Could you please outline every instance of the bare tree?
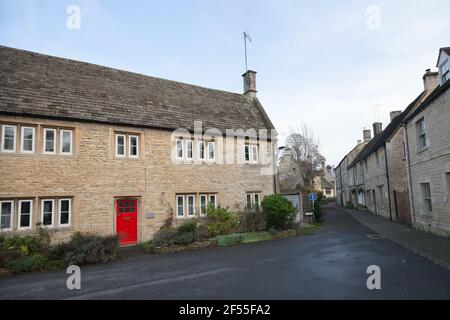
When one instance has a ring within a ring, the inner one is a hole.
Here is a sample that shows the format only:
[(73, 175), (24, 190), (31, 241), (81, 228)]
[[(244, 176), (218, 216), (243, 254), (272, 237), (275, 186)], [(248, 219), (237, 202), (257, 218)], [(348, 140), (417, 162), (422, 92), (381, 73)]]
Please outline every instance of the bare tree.
[(304, 124), (302, 126), (296, 129), (290, 129), (290, 133), (287, 139), (286, 143), (294, 160), (295, 160), (300, 169), (304, 184), (304, 188), (308, 190), (313, 190), (315, 177), (322, 175), (326, 160), (321, 154), (319, 140), (311, 130)]

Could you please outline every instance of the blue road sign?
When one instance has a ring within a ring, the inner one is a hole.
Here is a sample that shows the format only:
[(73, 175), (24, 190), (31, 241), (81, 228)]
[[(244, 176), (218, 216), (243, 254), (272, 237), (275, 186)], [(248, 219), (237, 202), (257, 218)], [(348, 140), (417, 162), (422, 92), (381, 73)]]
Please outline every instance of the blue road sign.
[(309, 196), (309, 200), (312, 201), (316, 201), (317, 199), (317, 194), (315, 193), (310, 193)]

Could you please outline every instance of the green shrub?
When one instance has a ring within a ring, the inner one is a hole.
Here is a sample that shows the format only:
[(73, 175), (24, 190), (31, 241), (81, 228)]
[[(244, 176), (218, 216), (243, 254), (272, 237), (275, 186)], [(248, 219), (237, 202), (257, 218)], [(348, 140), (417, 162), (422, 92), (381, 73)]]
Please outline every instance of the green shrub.
[(6, 268), (10, 271), (14, 273), (22, 273), (36, 271), (43, 271), (50, 266), (50, 262), (48, 258), (42, 255), (36, 254), (28, 256), (23, 256), (17, 259), (8, 262)]
[(154, 245), (158, 247), (163, 246), (169, 246), (174, 244), (175, 238), (175, 237), (178, 233), (179, 232), (175, 229), (170, 227), (171, 228), (165, 228), (161, 229), (154, 235), (153, 240)]
[(231, 232), (236, 227), (237, 223), (236, 217), (230, 212), (227, 209), (219, 207), (220, 208), (215, 208), (208, 206), (206, 211), (208, 219), (207, 228), (211, 236), (216, 236), (226, 234)]
[(156, 247), (153, 241), (151, 240), (145, 242), (141, 245), (144, 250), (148, 253), (155, 253), (156, 249)]
[(174, 244), (179, 245), (183, 245), (192, 243), (195, 241), (195, 237), (193, 233), (191, 232), (187, 232), (183, 233), (179, 233), (175, 236), (174, 243)]
[(293, 227), (295, 223), (296, 209), (289, 200), (280, 195), (272, 195), (265, 197), (262, 203), (263, 212), (265, 217), (267, 227), (276, 229), (281, 230), (289, 229)]
[(196, 219), (192, 219), (186, 221), (179, 226), (178, 226), (177, 230), (178, 234), (191, 233), (195, 235), (197, 231), (198, 223)]
[(196, 234), (196, 240), (198, 241), (205, 240), (211, 238), (211, 236), (206, 225), (200, 225), (197, 227)]
[(239, 214), (238, 218), (239, 230), (241, 232), (256, 232), (265, 230), (266, 226), (265, 218), (263, 213), (258, 209), (252, 209)]
[(226, 235), (222, 235), (217, 237), (219, 247), (220, 246), (230, 246), (235, 245), (241, 242), (241, 238), (242, 234), (230, 234)]
[(324, 221), (324, 216), (322, 208), (320, 203), (319, 202), (315, 204), (314, 209), (314, 217), (316, 222), (319, 223), (323, 223)]
[(241, 242), (244, 243), (251, 243), (263, 241), (271, 240), (271, 235), (267, 232), (249, 232), (251, 233), (246, 233), (242, 234), (241, 238)]
[(351, 209), (355, 209), (355, 208), (354, 204), (350, 201), (348, 201), (346, 205), (346, 208)]
[(102, 236), (94, 234), (87, 234), (79, 232), (74, 233), (69, 241), (54, 246), (50, 249), (49, 256), (55, 260), (62, 260), (68, 264), (73, 264), (80, 265), (91, 264), (101, 262), (103, 263), (115, 259), (119, 245), (119, 240), (117, 236)]

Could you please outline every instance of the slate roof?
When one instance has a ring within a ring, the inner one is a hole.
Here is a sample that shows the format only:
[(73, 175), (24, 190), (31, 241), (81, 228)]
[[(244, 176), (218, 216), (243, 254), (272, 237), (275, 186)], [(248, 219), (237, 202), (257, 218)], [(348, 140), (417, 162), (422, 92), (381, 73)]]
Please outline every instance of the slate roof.
[(358, 162), (362, 161), (368, 158), (372, 153), (376, 152), (379, 148), (384, 146), (385, 141), (389, 139), (396, 131), (403, 121), (417, 104), (419, 104), (426, 92), (424, 91), (399, 115), (393, 119), (383, 131), (372, 139), (360, 152), (350, 164), (348, 168), (355, 166)]
[(334, 185), (330, 182), (324, 178), (322, 176), (321, 179), (321, 185), (323, 189), (333, 189), (334, 187)]
[(193, 131), (194, 121), (203, 121), (203, 129), (216, 128), (225, 133), (225, 129), (273, 129), (273, 125), (258, 100), (241, 94), (222, 91), (148, 76), (87, 63), (0, 46), (0, 114), (18, 115), (134, 126), (170, 130), (184, 128)]

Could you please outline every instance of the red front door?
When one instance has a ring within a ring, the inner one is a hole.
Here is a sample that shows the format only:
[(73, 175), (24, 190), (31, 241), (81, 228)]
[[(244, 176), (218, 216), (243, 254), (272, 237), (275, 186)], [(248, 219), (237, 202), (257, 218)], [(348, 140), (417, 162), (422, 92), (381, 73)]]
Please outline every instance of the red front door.
[(137, 244), (137, 214), (138, 210), (137, 205), (138, 204), (137, 200), (131, 199), (121, 199), (116, 201), (116, 232), (120, 237), (120, 244), (124, 245)]

